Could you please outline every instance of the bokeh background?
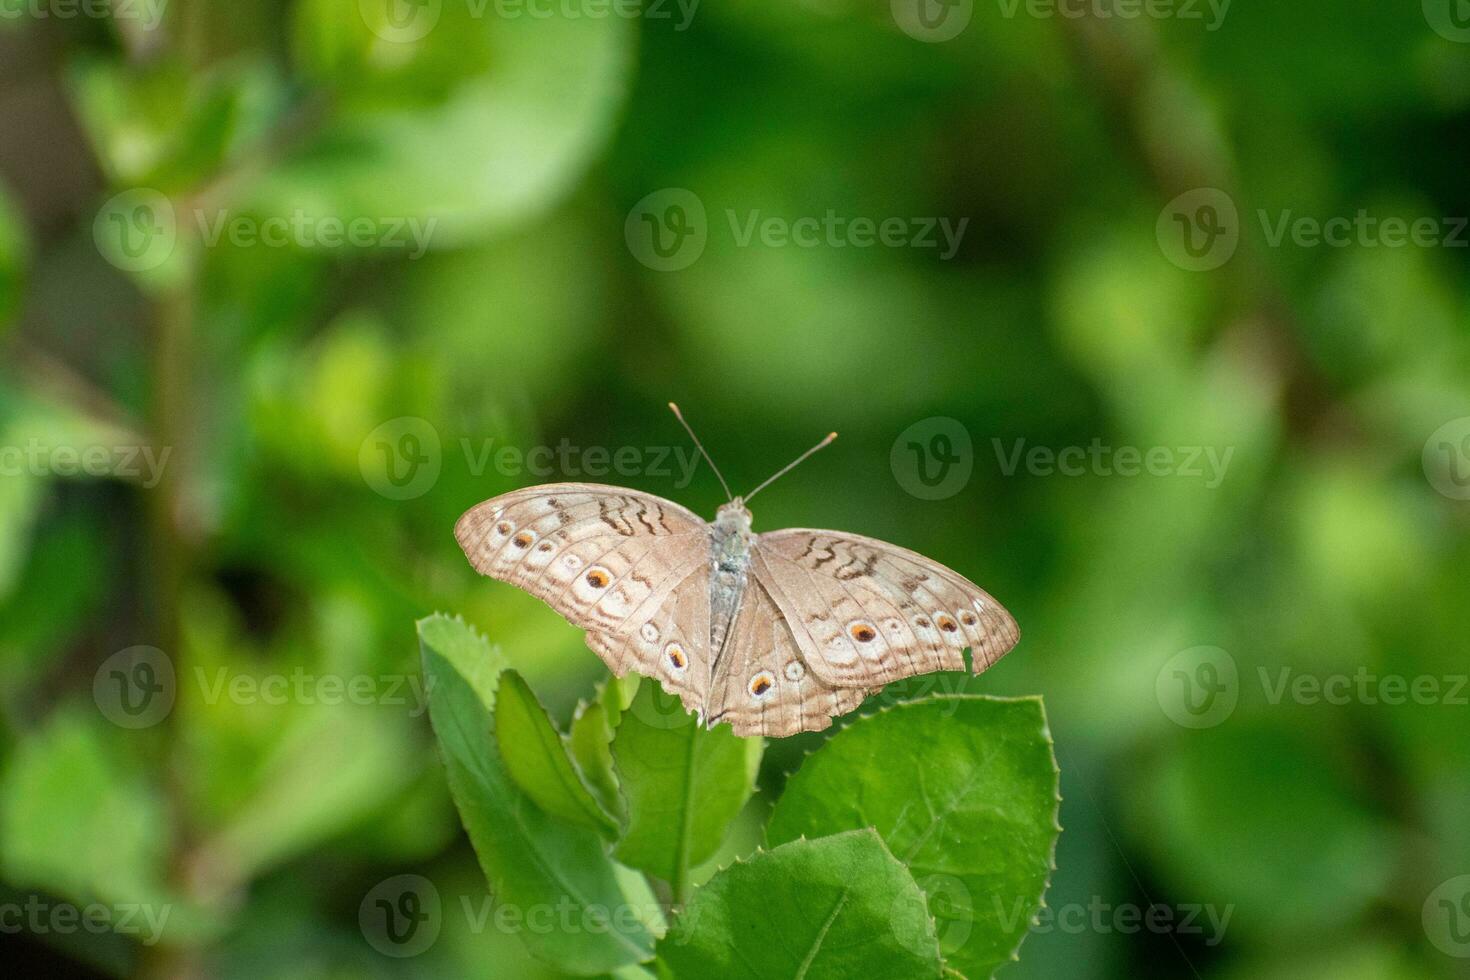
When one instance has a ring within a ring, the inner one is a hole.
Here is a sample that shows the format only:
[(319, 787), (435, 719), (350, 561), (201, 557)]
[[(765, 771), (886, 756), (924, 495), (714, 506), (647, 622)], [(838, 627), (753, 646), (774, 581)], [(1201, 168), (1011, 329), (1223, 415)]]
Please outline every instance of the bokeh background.
[[(1045, 695), (1062, 771), (1064, 832), (1047, 914), (1003, 977), (1409, 978), (1470, 976), (1470, 638), (1470, 247), (1470, 10), (1462, 0), (1178, 3), (864, 0), (516, 4), (513, 0), (16, 0), (0, 3), (0, 900), (10, 975), (183, 977), (546, 976), (506, 933), (475, 924), (486, 890), (447, 795), (416, 686), (415, 618), (446, 609), (483, 628), (563, 719), (605, 671), (574, 630), (531, 597), (473, 576), (449, 532), (470, 503), (530, 483), (593, 477), (661, 494), (710, 515), (723, 497), (663, 405), (677, 399), (738, 491), (753, 485), (832, 428), (842, 437), (758, 500), (757, 527), (840, 527), (908, 545), (959, 569), (1009, 605), (1025, 633), (1018, 649), (984, 677), (902, 684), (883, 699), (954, 689)], [(415, 957), (389, 957), (358, 917), (377, 884), (404, 873), (432, 881), (443, 907), (439, 938)], [(773, 789), (821, 735), (770, 746), (762, 784)], [(757, 846), (761, 796), (720, 860)], [(95, 930), (65, 915), (99, 904)]]

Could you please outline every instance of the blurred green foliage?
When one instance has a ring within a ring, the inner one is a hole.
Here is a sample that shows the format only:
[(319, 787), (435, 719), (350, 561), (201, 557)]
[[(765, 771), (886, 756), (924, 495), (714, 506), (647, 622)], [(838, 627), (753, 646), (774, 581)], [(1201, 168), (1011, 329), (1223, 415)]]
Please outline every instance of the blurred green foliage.
[[(1432, 433), (1470, 414), (1470, 279), (1465, 246), (1271, 244), (1279, 217), (1430, 217), (1447, 229), (1470, 212), (1464, 166), (1470, 122), (1470, 49), (1428, 3), (1233, 4), (1222, 20), (1035, 17), (1007, 3), (979, 4), (957, 38), (932, 45), (903, 32), (886, 2), (699, 4), (691, 19), (506, 16), (464, 0), (170, 0), (156, 29), (135, 18), (39, 17), (30, 3), (0, 24), (0, 903), (140, 903), (171, 910), (159, 943), (131, 931), (46, 928), (0, 937), (24, 972), (71, 961), (103, 975), (162, 977), (554, 976), (515, 934), (477, 921), (486, 889), (436, 753), (412, 622), (442, 608), (480, 627), (561, 730), (606, 673), (576, 632), (532, 598), (475, 578), (449, 533), (466, 506), (515, 486), (585, 477), (588, 447), (639, 449), (641, 465), (604, 476), (712, 513), (721, 496), (711, 473), (650, 465), (656, 451), (688, 447), (662, 405), (677, 399), (740, 490), (834, 427), (840, 441), (760, 498), (756, 529), (825, 525), (919, 549), (979, 582), (1013, 610), (1025, 634), (1018, 649), (982, 678), (940, 677), (945, 693), (1044, 694), (1062, 774), (1062, 834), (1046, 917), (1002, 976), (1452, 977), (1461, 964), (1426, 925), (1441, 887), (1470, 870), (1470, 708), (1449, 693), (1465, 668), (1470, 515)], [(740, 245), (729, 225), (760, 215), (969, 219), (953, 259), (920, 248)], [(1030, 447), (1208, 447), (1232, 453), (1223, 479), (1004, 469), (1016, 440)], [(704, 254), (678, 272), (649, 269), (624, 239), (630, 208), (674, 186), (696, 193), (709, 215)], [(400, 960), (374, 949), (358, 914), (379, 883), (405, 873), (433, 881), (445, 912), (432, 948)], [(1218, 269), (1188, 271), (1156, 230), (1167, 201), (1204, 186), (1221, 189), (1239, 210), (1240, 246)], [(900, 432), (936, 416), (956, 419), (973, 438), (973, 474), (958, 494), (932, 501), (910, 492), (891, 453)], [(1236, 667), (1234, 710), (1205, 728), (1176, 724), (1161, 694), (1182, 651), (1223, 647)], [(754, 795), (696, 881), (755, 850), (785, 779), (827, 735), (768, 744)], [(174, 671), (167, 718), (129, 728), (108, 658), (138, 645), (160, 649)], [(1441, 680), (1429, 703), (1272, 695), (1283, 669), (1292, 677)], [(1225, 933), (1137, 929), (1066, 911), (1152, 907), (1229, 909)], [(366, 220), (367, 244), (209, 238), (220, 217), (256, 229), (301, 214), (313, 232)], [(585, 772), (605, 753), (596, 703), (582, 711), (569, 751)], [(564, 441), (576, 448), (538, 475), (516, 460)], [(98, 467), (67, 462), (57, 447), (106, 452)], [(419, 258), (408, 225), (431, 230)]]

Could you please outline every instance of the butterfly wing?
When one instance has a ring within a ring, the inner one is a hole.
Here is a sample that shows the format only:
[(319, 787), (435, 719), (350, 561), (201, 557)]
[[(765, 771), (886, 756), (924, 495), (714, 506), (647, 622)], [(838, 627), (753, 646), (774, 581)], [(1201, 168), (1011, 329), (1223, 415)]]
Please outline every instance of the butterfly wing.
[(837, 687), (873, 687), (925, 672), (964, 669), (963, 649), (971, 647), (974, 672), (988, 668), (1016, 644), (1020, 633), (1013, 617), (986, 592), (952, 570), (918, 553), (864, 536), (828, 530), (786, 529), (759, 535), (751, 567), (789, 623), (810, 668), (824, 683)]
[(542, 599), (575, 626), (589, 631), (588, 644), (619, 676), (632, 668), (664, 679), (669, 672), (659, 669), (671, 643), (679, 645), (687, 666), (669, 685), (700, 704), (707, 683), (709, 525), (687, 508), (655, 496), (621, 488), (591, 484), (556, 484), (527, 488), (492, 498), (470, 509), (456, 522), (455, 535), (470, 563), (483, 574), (510, 583)]
[(750, 577), (727, 642), (719, 657), (709, 689), (709, 725), (728, 721), (737, 735), (787, 736), (802, 731), (819, 731), (828, 727), (834, 718), (855, 709), (869, 692), (864, 688), (837, 688), (826, 683), (811, 670), (786, 619), (763, 583), (757, 577)]

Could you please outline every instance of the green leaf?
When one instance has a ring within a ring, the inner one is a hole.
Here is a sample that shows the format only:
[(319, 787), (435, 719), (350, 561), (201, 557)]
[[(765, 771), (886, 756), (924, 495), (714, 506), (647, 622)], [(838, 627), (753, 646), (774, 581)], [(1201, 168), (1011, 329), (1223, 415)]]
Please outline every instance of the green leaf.
[(626, 818), (626, 808), (620, 789), (611, 749), (616, 723), (625, 705), (621, 700), (622, 684), (615, 676), (600, 687), (595, 701), (579, 703), (566, 738), (567, 747), (588, 787), (602, 808), (621, 824)]
[(167, 819), (162, 798), (118, 743), (118, 729), (109, 729), (98, 716), (64, 708), (49, 718), (42, 729), (20, 743), (0, 782), (0, 849), (4, 877), (16, 886), (45, 888), (75, 900), (141, 901), (160, 894), (168, 848)]
[(625, 17), (475, 17), (457, 4), (432, 4), (422, 37), (414, 31), (396, 41), (365, 25), (358, 0), (314, 0), (301, 6), (296, 49), (311, 72), (334, 82), (340, 90), (332, 115), (309, 144), (290, 156), (264, 180), (255, 203), (270, 213), (291, 214), (295, 208), (342, 218), (416, 218), (434, 221), (433, 247), (458, 246), (544, 212), (570, 189), (608, 137), (625, 97), (637, 39), (637, 26)]
[(550, 821), (511, 779), (492, 738), (496, 682), (505, 665), (485, 640), (457, 618), (436, 615), (418, 623), (432, 725), (440, 744), (450, 790), (497, 903), (523, 912), (551, 908), (575, 922), (599, 924), (574, 930), (524, 931), (520, 934), (533, 954), (572, 973), (600, 973), (648, 960), (662, 922), (657, 902), (643, 879), (609, 860), (596, 833)]
[(553, 817), (615, 837), (619, 826), (602, 808), (584, 783), (568, 755), (568, 750), (540, 702), (525, 680), (516, 671), (508, 670), (501, 675), (495, 717), (495, 736), (507, 771), (519, 787), (543, 810)]
[(753, 978), (790, 977), (819, 980), (939, 977), (942, 965), (933, 922), (924, 911), (924, 896), (913, 878), (870, 828), (817, 839), (791, 842), (728, 867), (699, 890), (659, 947), (659, 957), (679, 977)]
[(727, 727), (705, 730), (680, 704), (677, 698), (664, 693), (654, 680), (645, 679), (617, 726), (612, 749), (628, 811), (628, 825), (615, 853), (623, 862), (682, 886), (690, 870), (714, 854), (725, 836), (729, 825), (751, 794), (765, 743), (759, 738), (740, 739)]
[(1058, 833), (1058, 772), (1040, 698), (1004, 699), (964, 695), (908, 702), (851, 724), (814, 753), (790, 781), (772, 813), (767, 839), (774, 844), (861, 827), (873, 827), (926, 891), (948, 967), (971, 977), (984, 977), (1015, 956), (1047, 887)]

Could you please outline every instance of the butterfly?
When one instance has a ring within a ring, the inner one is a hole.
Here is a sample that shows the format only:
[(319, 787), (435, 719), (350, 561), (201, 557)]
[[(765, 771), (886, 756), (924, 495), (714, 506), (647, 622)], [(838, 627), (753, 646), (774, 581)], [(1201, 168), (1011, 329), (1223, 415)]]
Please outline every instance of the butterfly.
[(791, 529), (754, 533), (748, 500), (836, 437), (833, 433), (743, 497), (730, 495), (728, 485), (675, 405), (669, 405), (721, 482), (728, 499), (711, 523), (672, 501), (634, 490), (582, 482), (533, 486), (488, 499), (467, 511), (455, 525), (456, 538), (472, 566), (482, 574), (515, 585), (540, 598), (586, 634), (586, 643), (617, 676), (633, 671), (657, 680), (709, 726), (728, 722), (736, 734), (778, 737), (824, 729), (891, 681), (940, 670), (965, 670), (964, 648), (971, 648), (974, 673), (982, 672), (1015, 646), (1020, 634), (1014, 618), (986, 592), (944, 565), (904, 548), (860, 535), (831, 530)]

